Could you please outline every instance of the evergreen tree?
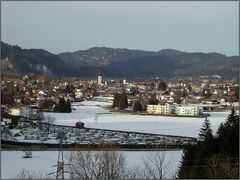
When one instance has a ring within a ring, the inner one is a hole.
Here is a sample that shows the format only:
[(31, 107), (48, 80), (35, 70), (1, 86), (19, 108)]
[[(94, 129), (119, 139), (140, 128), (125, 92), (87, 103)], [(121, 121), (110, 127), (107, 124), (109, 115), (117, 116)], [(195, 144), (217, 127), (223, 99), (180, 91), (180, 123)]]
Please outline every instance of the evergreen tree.
[(233, 109), (227, 119), (226, 122), (221, 124), (215, 137), (213, 136), (209, 120), (206, 118), (200, 131), (199, 136), (199, 140), (196, 145), (185, 148), (182, 159), (181, 164), (178, 175), (178, 178), (184, 179), (188, 178), (193, 179), (200, 178), (204, 179), (209, 178), (216, 178), (220, 179), (224, 178), (239, 178), (239, 123), (239, 115), (237, 115), (234, 109)]
[(158, 86), (158, 90), (165, 91), (167, 87), (167, 86), (166, 82), (162, 81), (161, 81)]
[(128, 100), (127, 96), (125, 92), (124, 91), (121, 95), (120, 100), (120, 107), (118, 107), (122, 110), (126, 108), (128, 108)]
[(115, 93), (113, 103), (112, 108), (116, 108), (115, 107), (119, 108), (120, 100), (121, 94), (119, 93)]
[(66, 112), (71, 113), (72, 111), (71, 106), (71, 102), (70, 104), (69, 98), (66, 103)]
[(115, 92), (114, 97), (112, 107), (113, 108), (115, 108), (117, 105), (116, 106), (117, 102), (116, 96), (117, 96)]
[(206, 99), (208, 99), (212, 97), (212, 94), (210, 90), (208, 89), (203, 89), (203, 97)]
[(185, 88), (184, 88), (182, 93), (182, 97), (185, 98), (187, 96), (187, 92)]
[(148, 104), (151, 105), (158, 105), (159, 103), (159, 102), (155, 97), (154, 99), (153, 97), (149, 99)]
[(59, 112), (66, 112), (66, 102), (64, 98), (60, 98), (58, 105), (58, 108)]
[(60, 98), (58, 104), (55, 106), (54, 111), (57, 112), (64, 112), (62, 113), (66, 112), (70, 112), (68, 113), (72, 112), (71, 107), (70, 101), (68, 100), (67, 99), (67, 103), (64, 98)]
[(76, 97), (75, 92), (73, 92), (75, 91), (71, 92), (71, 96), (75, 101)]
[(66, 87), (66, 92), (68, 93), (72, 93), (74, 90), (74, 86), (71, 84), (67, 84)]
[(134, 112), (139, 112), (137, 111), (141, 112), (142, 110), (142, 106), (139, 100), (138, 100), (134, 102), (133, 109)]
[(183, 151), (182, 159), (181, 162), (181, 166), (179, 170), (178, 175), (177, 177), (181, 179), (190, 179), (194, 177), (196, 177), (197, 171), (197, 169), (195, 167), (196, 162), (193, 160), (198, 158), (194, 157), (196, 156), (195, 150), (196, 152), (197, 148), (196, 145), (188, 145)]
[(212, 130), (211, 127), (209, 119), (206, 117), (203, 123), (203, 125), (201, 129), (200, 128), (199, 139), (201, 141), (212, 140), (213, 138)]
[(126, 94), (125, 92), (121, 94), (120, 93), (116, 93), (114, 96), (114, 98), (112, 108), (118, 107), (117, 108), (121, 110), (122, 110), (128, 107), (128, 99)]
[(199, 135), (199, 140), (197, 144), (192, 146), (188, 146), (184, 151), (181, 164), (182, 164), (179, 173), (179, 178), (207, 178), (206, 176), (205, 167), (207, 164), (206, 158), (207, 160), (211, 155), (213, 150), (214, 144), (214, 139), (210, 123), (207, 117), (206, 117), (200, 130)]
[(219, 150), (224, 153), (227, 154), (231, 154), (231, 156), (235, 156), (235, 157), (239, 155), (239, 115), (237, 115), (235, 109), (232, 109), (231, 112), (227, 118), (226, 122), (221, 124), (219, 128), (217, 133), (218, 139)]

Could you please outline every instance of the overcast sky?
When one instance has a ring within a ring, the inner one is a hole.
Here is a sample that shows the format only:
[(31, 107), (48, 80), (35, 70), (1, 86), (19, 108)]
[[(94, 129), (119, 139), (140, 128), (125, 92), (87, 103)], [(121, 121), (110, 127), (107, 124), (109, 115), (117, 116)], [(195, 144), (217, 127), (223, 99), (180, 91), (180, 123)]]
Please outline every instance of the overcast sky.
[(24, 48), (41, 48), (49, 51), (55, 53), (88, 49), (92, 47), (106, 47), (136, 49), (149, 50), (156, 51), (167, 48), (190, 52), (217, 52), (229, 55), (238, 55), (239, 26), (238, 13), (238, 2), (136, 2), (36, 2), (5, 2), (2, 2), (2, 17), (1, 35), (2, 41), (12, 44), (16, 44)]

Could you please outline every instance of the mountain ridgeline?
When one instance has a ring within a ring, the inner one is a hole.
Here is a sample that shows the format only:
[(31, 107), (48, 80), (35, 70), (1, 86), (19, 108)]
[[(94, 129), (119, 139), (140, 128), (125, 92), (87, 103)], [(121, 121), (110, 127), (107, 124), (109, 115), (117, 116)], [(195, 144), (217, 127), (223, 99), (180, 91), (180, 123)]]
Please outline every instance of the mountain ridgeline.
[(175, 50), (167, 49), (156, 52), (152, 51), (130, 50), (128, 49), (97, 47), (86, 50), (62, 53), (56, 55), (41, 49), (23, 49), (17, 46), (12, 46), (5, 43), (1, 42), (1, 53), (2, 72), (6, 73), (25, 74), (46, 74), (60, 76), (77, 77), (93, 77), (100, 73), (108, 77), (149, 77), (159, 76), (169, 78), (167, 77), (184, 76), (193, 76), (217, 74), (227, 78), (238, 77), (238, 56), (228, 57), (224, 55), (216, 53), (188, 53)]
[(85, 51), (77, 51), (72, 53), (68, 52), (59, 54), (59, 57), (66, 63), (72, 66), (92, 66), (99, 67), (103, 69), (107, 76), (116, 77), (121, 77), (125, 76), (138, 77), (161, 76), (163, 77), (186, 76), (192, 76), (207, 75), (218, 74), (225, 77), (236, 77), (238, 73), (238, 56), (228, 57), (218, 53), (210, 53), (206, 54), (202, 53), (188, 53), (170, 49), (165, 49), (157, 52), (149, 51), (132, 50), (124, 49), (100, 48), (92, 48)]
[(158, 54), (150, 56), (145, 56), (131, 59), (127, 61), (114, 63), (109, 65), (105, 68), (106, 72), (112, 72), (112, 75), (119, 76), (118, 69), (121, 69), (121, 75), (127, 74), (129, 76), (139, 76), (139, 72), (146, 76), (160, 76), (165, 77), (188, 76), (192, 76), (211, 75), (216, 74), (220, 75), (224, 77), (237, 77), (238, 73), (238, 57), (228, 57), (220, 54), (214, 53), (207, 54), (199, 53), (191, 53), (177, 52), (173, 50), (164, 51), (159, 51)]
[(102, 70), (95, 67), (83, 67), (85, 68), (77, 67), (73, 67), (68, 64), (64, 63), (58, 56), (47, 51), (40, 49), (22, 49), (17, 46), (12, 46), (5, 43), (1, 42), (1, 57), (2, 73), (7, 74), (17, 74), (21, 75), (26, 74), (45, 75), (58, 76), (73, 77), (77, 76), (86, 77), (96, 76), (97, 74), (102, 72)]

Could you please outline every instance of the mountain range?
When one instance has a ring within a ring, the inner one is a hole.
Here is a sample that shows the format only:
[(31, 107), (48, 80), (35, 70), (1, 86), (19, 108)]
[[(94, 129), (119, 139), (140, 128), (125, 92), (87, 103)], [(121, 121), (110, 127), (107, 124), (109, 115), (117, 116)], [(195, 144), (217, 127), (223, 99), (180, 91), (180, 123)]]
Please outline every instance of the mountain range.
[(159, 76), (167, 78), (169, 77), (184, 76), (193, 76), (217, 74), (227, 78), (238, 77), (238, 60), (239, 56), (233, 56), (229, 57), (218, 53), (189, 53), (171, 49), (167, 49), (156, 51), (131, 50), (123, 48), (116, 48), (96, 47), (85, 50), (81, 50), (74, 52), (66, 52), (58, 54), (54, 54), (42, 49), (23, 49), (20, 47), (1, 42), (1, 53), (2, 73), (25, 74), (46, 74), (58, 76), (77, 77), (94, 77), (100, 73), (107, 77), (152, 77)]

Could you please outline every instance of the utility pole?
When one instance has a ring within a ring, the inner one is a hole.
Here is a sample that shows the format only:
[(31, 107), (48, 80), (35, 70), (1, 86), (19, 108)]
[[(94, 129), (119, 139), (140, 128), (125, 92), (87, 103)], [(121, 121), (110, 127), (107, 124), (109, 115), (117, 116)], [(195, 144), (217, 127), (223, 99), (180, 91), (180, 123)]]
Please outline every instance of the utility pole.
[(62, 131), (61, 133), (60, 131), (60, 141), (59, 146), (58, 159), (57, 166), (56, 179), (64, 179), (64, 167), (63, 152), (63, 139), (65, 135), (66, 134)]
[(60, 138), (59, 143), (58, 159), (58, 160), (56, 165), (52, 166), (53, 167), (57, 166), (57, 171), (55, 172), (50, 173), (49, 175), (51, 174), (55, 174), (56, 172), (56, 179), (64, 179), (64, 173), (67, 173), (64, 170), (64, 166), (67, 164), (64, 164), (63, 149), (63, 139), (64, 139), (66, 134), (64, 130), (59, 130), (58, 134), (59, 140)]

